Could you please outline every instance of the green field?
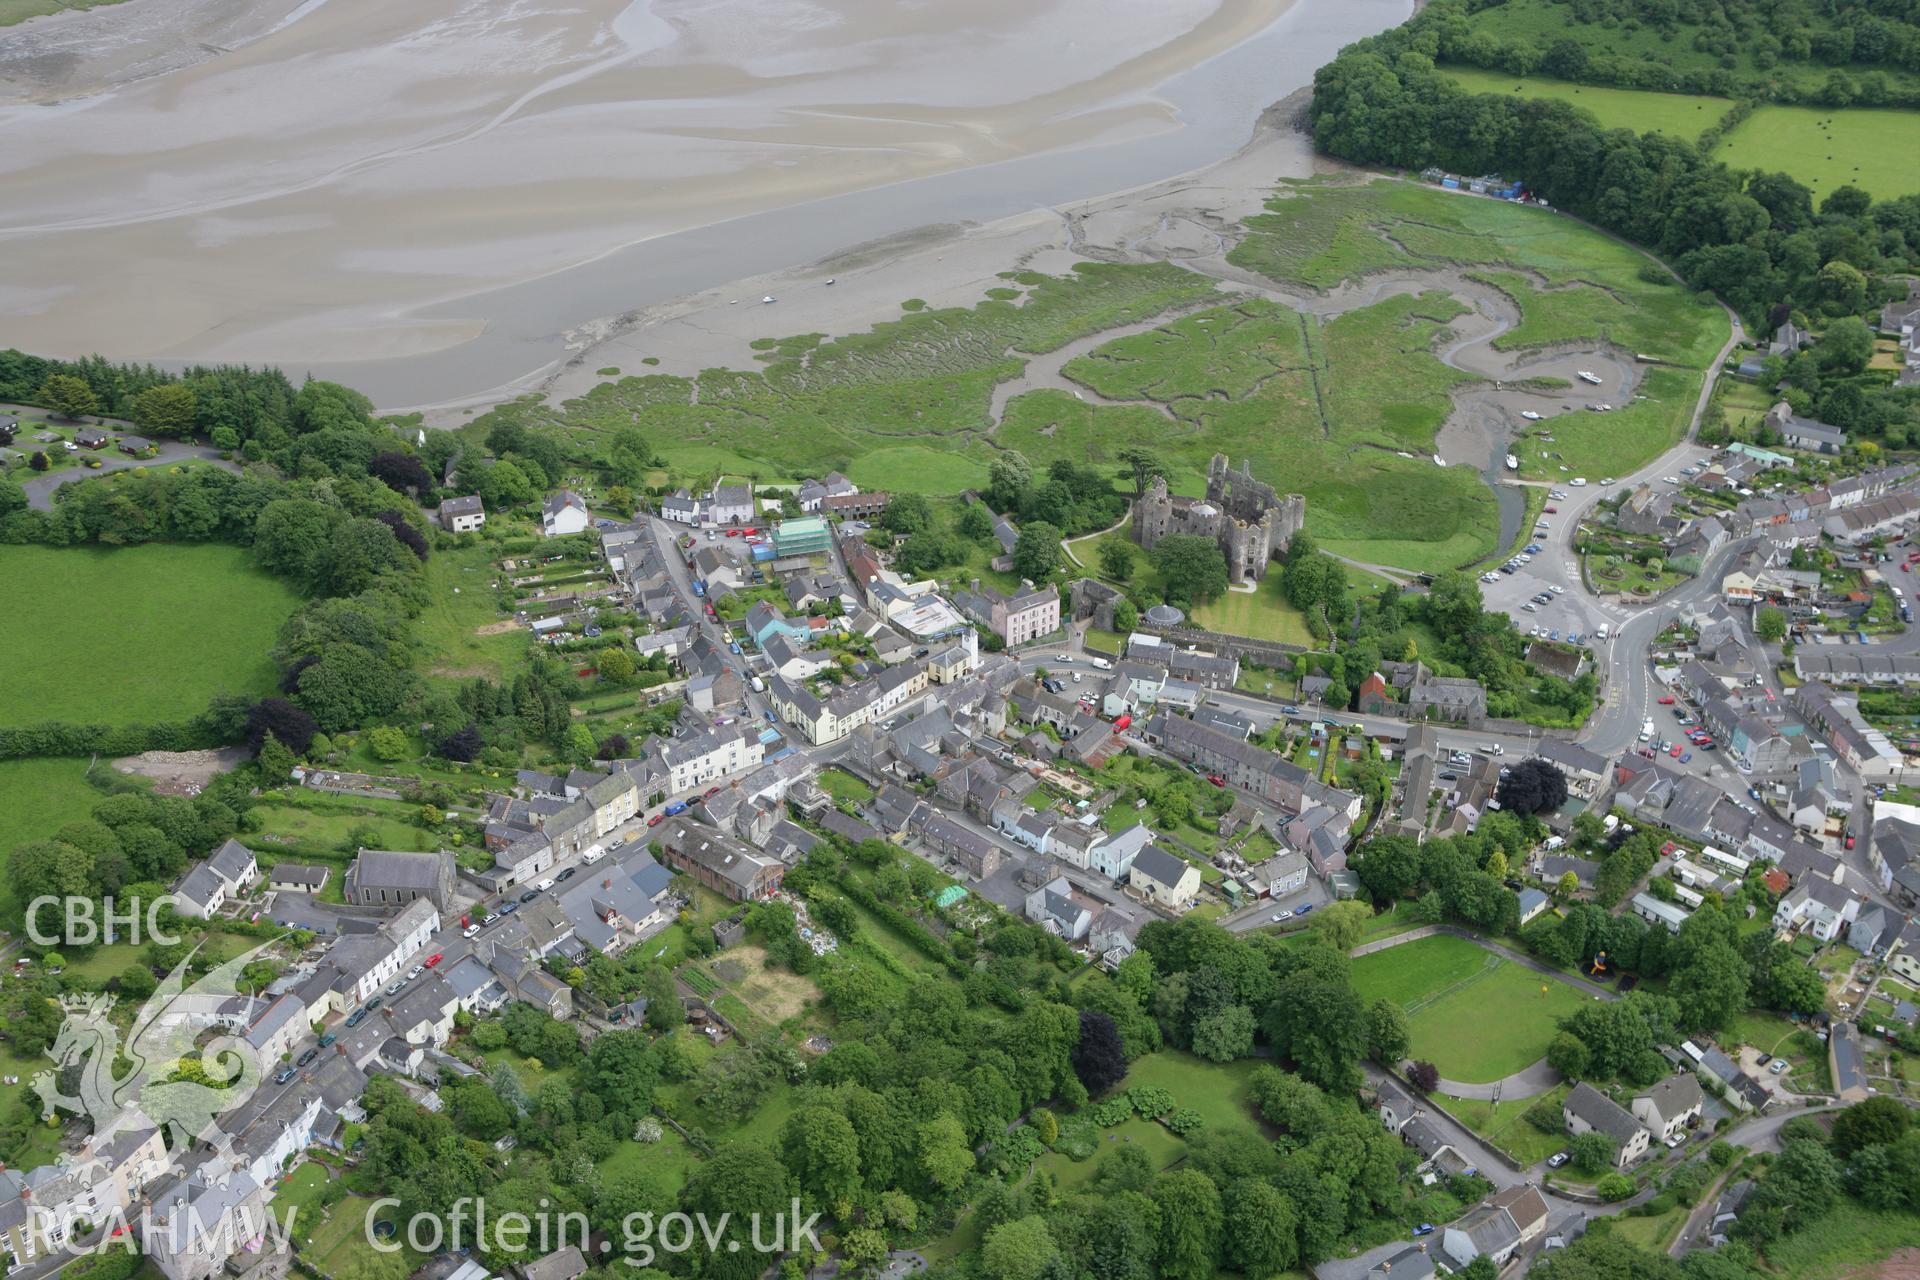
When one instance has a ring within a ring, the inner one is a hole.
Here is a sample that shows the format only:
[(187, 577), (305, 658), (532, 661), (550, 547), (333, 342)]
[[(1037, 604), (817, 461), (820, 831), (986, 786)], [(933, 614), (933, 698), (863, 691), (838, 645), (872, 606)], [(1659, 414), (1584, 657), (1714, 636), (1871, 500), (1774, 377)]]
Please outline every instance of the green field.
[(1462, 938), (1436, 935), (1356, 959), (1353, 963), (1354, 987), (1365, 1002), (1384, 997), (1398, 1002), (1406, 1010), (1412, 1033), (1411, 1057), (1432, 1061), (1444, 1077), (1470, 1083), (1494, 1082), (1542, 1058), (1559, 1022), (1587, 999), (1572, 987), (1502, 959)]
[(281, 582), (253, 568), (247, 551), (222, 544), (129, 546), (110, 550), (16, 546), (0, 547), (0, 598), (9, 602), (0, 624), (0, 725), (50, 720), (121, 723), (183, 719), (201, 712), (216, 693), (269, 693), (277, 676), (268, 654), (280, 625), (299, 603)]
[(1762, 106), (1729, 132), (1714, 156), (1732, 167), (1784, 170), (1811, 188), (1816, 202), (1841, 185), (1853, 185), (1882, 200), (1920, 191), (1920, 112), (1851, 108), (1843, 110), (1822, 107)]
[(1579, 84), (1544, 76), (1516, 76), (1464, 66), (1446, 66), (1442, 73), (1470, 92), (1564, 100), (1591, 113), (1604, 128), (1626, 128), (1637, 133), (1656, 132), (1691, 141), (1720, 120), (1734, 105), (1731, 99)]

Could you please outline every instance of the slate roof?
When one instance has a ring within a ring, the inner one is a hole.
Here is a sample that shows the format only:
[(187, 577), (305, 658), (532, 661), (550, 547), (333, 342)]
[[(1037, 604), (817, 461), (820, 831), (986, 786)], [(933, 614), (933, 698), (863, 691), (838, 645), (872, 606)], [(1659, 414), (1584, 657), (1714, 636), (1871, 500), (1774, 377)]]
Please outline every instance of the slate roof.
[(1623, 1145), (1645, 1129), (1638, 1119), (1589, 1084), (1583, 1081), (1569, 1094), (1564, 1104), (1566, 1111)]

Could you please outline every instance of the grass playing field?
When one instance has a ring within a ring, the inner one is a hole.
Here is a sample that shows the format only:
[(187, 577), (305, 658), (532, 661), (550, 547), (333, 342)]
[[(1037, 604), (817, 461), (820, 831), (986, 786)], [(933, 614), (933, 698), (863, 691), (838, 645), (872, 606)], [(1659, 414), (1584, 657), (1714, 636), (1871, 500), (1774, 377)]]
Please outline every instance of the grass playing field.
[(1920, 112), (1858, 108), (1762, 106), (1729, 132), (1714, 156), (1732, 167), (1784, 170), (1811, 188), (1816, 202), (1840, 186), (1853, 185), (1881, 200), (1920, 191), (1920, 167), (1914, 160), (1920, 153)]
[(1492, 1082), (1522, 1069), (1543, 1056), (1561, 1018), (1568, 1016), (1587, 999), (1571, 986), (1512, 963), (1464, 939), (1437, 935), (1356, 959), (1353, 963), (1354, 986), (1365, 1002), (1384, 997), (1403, 1005), (1412, 1031), (1411, 1057), (1433, 1062), (1444, 1077), (1470, 1083)]
[(1722, 118), (1733, 105), (1730, 99), (1578, 84), (1543, 76), (1518, 76), (1466, 67), (1447, 66), (1443, 74), (1470, 92), (1565, 100), (1591, 113), (1604, 128), (1625, 128), (1638, 133), (1657, 132), (1691, 141)]
[(215, 693), (263, 693), (272, 690), (276, 675), (268, 655), (279, 627), (299, 601), (281, 582), (253, 568), (246, 550), (222, 545), (153, 545), (108, 549), (13, 546), (0, 547), (0, 597), (11, 604), (0, 616), (0, 725), (56, 720), (123, 723), (185, 718), (204, 710)]

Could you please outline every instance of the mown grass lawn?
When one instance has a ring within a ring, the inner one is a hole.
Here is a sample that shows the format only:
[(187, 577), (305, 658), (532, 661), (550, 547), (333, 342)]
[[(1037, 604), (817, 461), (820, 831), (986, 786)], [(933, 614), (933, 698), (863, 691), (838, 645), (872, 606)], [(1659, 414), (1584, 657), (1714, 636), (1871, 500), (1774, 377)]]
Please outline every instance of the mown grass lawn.
[(847, 771), (836, 768), (829, 768), (821, 772), (818, 780), (821, 787), (837, 801), (850, 801), (857, 804), (864, 804), (873, 798), (875, 792), (868, 784)]
[(1262, 1064), (1258, 1060), (1245, 1059), (1223, 1064), (1214, 1064), (1191, 1054), (1175, 1051), (1166, 1051), (1141, 1057), (1132, 1063), (1121, 1087), (1156, 1086), (1167, 1089), (1173, 1096), (1177, 1107), (1198, 1110), (1204, 1124), (1211, 1128), (1255, 1127), (1261, 1124), (1252, 1107), (1250, 1093), (1253, 1076)]
[(1356, 959), (1353, 963), (1354, 986), (1365, 1002), (1384, 997), (1396, 1001), (1407, 1011), (1412, 1037), (1411, 1057), (1432, 1061), (1444, 1077), (1470, 1083), (1492, 1082), (1518, 1071), (1542, 1057), (1561, 1019), (1580, 1007), (1586, 998), (1568, 985), (1505, 960), (1464, 939), (1437, 935)]
[(1841, 185), (1852, 185), (1882, 200), (1913, 193), (1920, 188), (1914, 157), (1920, 154), (1920, 113), (1892, 109), (1761, 106), (1728, 133), (1713, 157), (1733, 167), (1784, 170), (1811, 188), (1816, 203)]
[(1281, 574), (1272, 571), (1252, 592), (1231, 591), (1193, 610), (1193, 621), (1210, 630), (1291, 644), (1309, 648), (1315, 645), (1304, 614), (1285, 599), (1281, 591)]
[(272, 691), (277, 674), (268, 655), (280, 625), (299, 603), (296, 595), (278, 580), (254, 568), (247, 550), (218, 544), (154, 545), (107, 549), (0, 546), (0, 599), (10, 603), (0, 614), (0, 724), (13, 725), (55, 720), (124, 723), (183, 719), (201, 712), (217, 693), (258, 694)]

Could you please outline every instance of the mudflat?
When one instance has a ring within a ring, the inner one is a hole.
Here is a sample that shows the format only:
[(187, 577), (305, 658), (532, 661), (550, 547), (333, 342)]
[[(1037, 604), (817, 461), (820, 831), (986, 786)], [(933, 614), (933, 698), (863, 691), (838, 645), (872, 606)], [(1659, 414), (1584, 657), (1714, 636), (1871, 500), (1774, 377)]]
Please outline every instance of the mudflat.
[(459, 345), (487, 330), (487, 309), (448, 304), (585, 264), (652, 237), (905, 179), (1179, 129), (1178, 113), (1155, 89), (1274, 24), (1294, 0), (995, 0), (909, 5), (887, 0), (580, 0), (562, 7), (511, 0), (130, 0), (11, 27), (0, 62), (0, 182), (9, 193), (0, 217), (0, 343), (61, 355), (103, 350), (125, 358), (326, 363), (392, 359)]

